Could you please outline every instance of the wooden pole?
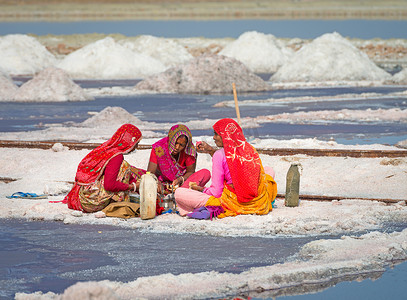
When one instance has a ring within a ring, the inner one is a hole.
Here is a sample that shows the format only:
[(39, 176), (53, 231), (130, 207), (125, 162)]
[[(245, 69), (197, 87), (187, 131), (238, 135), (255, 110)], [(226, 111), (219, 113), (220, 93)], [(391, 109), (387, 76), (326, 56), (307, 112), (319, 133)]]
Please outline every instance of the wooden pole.
[(238, 123), (241, 127), (240, 113), (239, 109), (237, 96), (236, 87), (235, 83), (232, 84), (233, 89), (234, 99), (236, 111), (237, 119), (238, 119)]

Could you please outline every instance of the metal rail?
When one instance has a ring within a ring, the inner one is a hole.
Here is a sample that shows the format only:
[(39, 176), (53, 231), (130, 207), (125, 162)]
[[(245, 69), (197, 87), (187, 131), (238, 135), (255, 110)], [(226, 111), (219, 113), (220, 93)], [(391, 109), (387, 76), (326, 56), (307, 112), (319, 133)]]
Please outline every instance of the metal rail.
[[(400, 157), (407, 157), (407, 150), (366, 150), (344, 149), (313, 149), (291, 148), (273, 148), (269, 149), (259, 148), (256, 150), (261, 154), (276, 156), (283, 156), (302, 155), (317, 156), (340, 157), (371, 158), (385, 157), (389, 158)], [(100, 143), (63, 142), (59, 141), (22, 141), (0, 140), (0, 147), (17, 148), (28, 148), (49, 149), (56, 143), (60, 143), (70, 149), (78, 150), (85, 149), (93, 149), (99, 146)], [(151, 149), (151, 145), (139, 145), (137, 149)]]

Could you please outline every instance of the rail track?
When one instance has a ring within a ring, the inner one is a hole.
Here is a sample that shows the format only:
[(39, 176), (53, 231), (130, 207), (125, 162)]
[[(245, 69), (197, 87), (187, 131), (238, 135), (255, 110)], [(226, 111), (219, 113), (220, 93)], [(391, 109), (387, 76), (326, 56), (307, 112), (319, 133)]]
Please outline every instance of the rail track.
[[(402, 157), (407, 157), (407, 149), (393, 150), (366, 150), (344, 149), (317, 149), (295, 148), (258, 148), (257, 151), (262, 154), (280, 156), (304, 155), (315, 156), (342, 157), (368, 158), (389, 157), (387, 158)], [(56, 143), (61, 143), (62, 145), (74, 150), (89, 149), (93, 149), (99, 146), (100, 143), (63, 142), (59, 141), (22, 141), (0, 140), (0, 147), (5, 148), (26, 148), (49, 149)], [(137, 149), (151, 149), (151, 145), (146, 145), (140, 144)]]

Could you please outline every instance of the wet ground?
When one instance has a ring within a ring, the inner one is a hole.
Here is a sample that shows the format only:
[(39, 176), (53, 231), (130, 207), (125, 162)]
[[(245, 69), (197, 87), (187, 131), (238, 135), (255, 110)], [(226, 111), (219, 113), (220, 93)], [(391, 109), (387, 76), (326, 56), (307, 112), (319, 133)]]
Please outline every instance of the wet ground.
[(295, 238), (260, 238), (248, 237), (228, 238), (179, 234), (140, 233), (139, 231), (110, 226), (80, 225), (67, 225), (55, 222), (31, 222), (0, 219), (0, 295), (0, 299), (12, 299), (16, 292), (31, 293), (37, 291), (62, 293), (64, 289), (78, 281), (98, 281), (107, 279), (113, 281), (129, 282), (141, 277), (171, 273), (175, 275), (183, 273), (195, 273), (209, 271), (240, 273), (252, 267), (264, 266), (282, 262), (297, 252), (300, 247), (317, 237)]
[[(0, 219), (0, 299), (13, 299), (15, 292), (33, 293), (37, 291), (61, 293), (68, 287), (79, 281), (97, 281), (106, 280), (126, 282), (133, 281), (141, 277), (171, 273), (175, 275), (185, 273), (194, 273), (210, 271), (240, 273), (254, 267), (266, 266), (287, 261), (306, 243), (321, 238), (338, 238), (338, 236), (279, 237), (271, 238), (247, 237), (217, 237), (180, 234), (142, 233), (136, 230), (104, 225), (65, 225), (59, 222), (30, 222), (12, 219)], [(403, 299), (404, 287), (407, 282), (407, 262), (384, 273), (377, 273), (338, 279), (337, 282), (325, 282), (317, 285), (266, 292), (261, 297), (269, 299), (282, 296), (302, 294), (306, 291), (320, 292), (315, 299), (341, 299), (345, 297), (351, 299)], [(382, 231), (399, 231), (405, 228), (407, 224), (386, 224)], [(288, 298), (310, 299), (310, 295), (288, 296)], [(257, 297), (252, 292), (250, 297)], [(371, 279), (376, 280), (373, 285)], [(357, 291), (355, 295), (350, 291)]]
[[(225, 117), (236, 117), (235, 107), (213, 107), (217, 102), (233, 100), (233, 95), (202, 95), (156, 94), (154, 95), (142, 95), (126, 97), (112, 97), (98, 98), (93, 101), (76, 102), (24, 103), (0, 102), (0, 132), (25, 131), (43, 129), (39, 125), (43, 124), (71, 122), (81, 122), (90, 117), (88, 112), (98, 112), (109, 106), (120, 106), (144, 121), (171, 123), (182, 121), (199, 120), (208, 118), (214, 120)], [(310, 111), (352, 109), (357, 110), (375, 109), (407, 108), (407, 101), (402, 98), (387, 97), (388, 93), (404, 91), (405, 87), (390, 87), (346, 87), (293, 89), (256, 93), (238, 93), (239, 101), (248, 100), (260, 100), (272, 98), (300, 97), (326, 97), (347, 94), (378, 93), (379, 97), (360, 100), (345, 100), (317, 102), (285, 103), (244, 106), (240, 106), (241, 117), (253, 117), (284, 113), (292, 113), (300, 111)], [(259, 128), (245, 129), (245, 135), (249, 138), (271, 138), (280, 139), (303, 138), (317, 138), (323, 140), (328, 140), (333, 138), (340, 143), (347, 144), (368, 144), (373, 143), (394, 144), (399, 141), (407, 139), (407, 125), (403, 123), (377, 122), (373, 123), (341, 122), (330, 123), (322, 122), (314, 124), (263, 123)], [(105, 81), (83, 81), (77, 82), (84, 88), (133, 85), (136, 81)], [(211, 135), (212, 131), (208, 129), (192, 131), (193, 135)]]

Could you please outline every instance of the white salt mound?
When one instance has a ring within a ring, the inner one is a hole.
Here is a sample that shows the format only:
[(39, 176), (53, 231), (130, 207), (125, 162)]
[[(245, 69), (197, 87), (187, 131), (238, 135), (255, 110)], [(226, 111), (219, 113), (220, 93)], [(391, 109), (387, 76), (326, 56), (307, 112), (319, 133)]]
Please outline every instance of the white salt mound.
[(130, 123), (136, 125), (141, 125), (142, 121), (138, 118), (128, 112), (124, 109), (120, 107), (111, 107), (109, 106), (104, 109), (95, 115), (81, 123), (80, 125), (84, 127), (93, 127), (91, 128), (100, 127), (111, 126), (115, 125), (118, 127), (126, 123)]
[(87, 95), (81, 87), (72, 81), (72, 80), (66, 72), (60, 69), (54, 67), (50, 67), (45, 69), (36, 75), (30, 80), (23, 84), (17, 91), (14, 96), (14, 101), (29, 102), (29, 101), (48, 102), (82, 101), (93, 100), (93, 98)]
[(407, 84), (407, 68), (403, 68), (401, 71), (393, 75), (392, 80), (393, 82), (401, 84)]
[(26, 35), (16, 34), (0, 37), (0, 64), (4, 72), (9, 75), (32, 75), (47, 67), (55, 65), (58, 62), (54, 55), (49, 52), (46, 48), (34, 38)]
[(18, 88), (17, 87), (13, 82), (11, 79), (4, 75), (0, 72), (0, 101), (10, 101), (13, 99), (14, 95)]
[(139, 54), (115, 42), (114, 38), (108, 37), (90, 44), (80, 49), (73, 52), (65, 57), (57, 66), (66, 71), (74, 78), (78, 78), (113, 79), (125, 79), (144, 78), (150, 75), (162, 72), (167, 68), (161, 62), (145, 54)]
[(267, 83), (248, 69), (244, 64), (235, 59), (224, 56), (211, 54), (198, 57), (191, 60), (187, 63), (177, 67), (171, 68), (164, 72), (147, 78), (139, 83), (135, 86), (135, 90), (151, 90), (164, 93), (197, 93), (201, 94), (216, 93), (228, 93), (232, 92), (232, 83), (235, 83), (238, 91), (263, 91), (268, 89)]
[(218, 53), (225, 56), (232, 57), (244, 63), (252, 72), (259, 73), (274, 73), (291, 58), (294, 53), (291, 49), (287, 48), (272, 35), (260, 33), (255, 31), (243, 33), (236, 41), (235, 40)]
[(188, 61), (194, 57), (180, 44), (174, 40), (170, 39), (160, 38), (149, 35), (142, 35), (134, 41), (127, 41), (122, 43), (123, 46), (133, 51), (147, 55), (159, 61), (167, 67), (173, 67), (179, 64), (184, 63)]
[(274, 82), (312, 82), (335, 81), (383, 81), (391, 78), (390, 74), (376, 66), (369, 58), (366, 54), (362, 52), (346, 39), (337, 33), (324, 34), (303, 47), (269, 79)]

